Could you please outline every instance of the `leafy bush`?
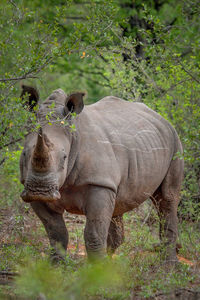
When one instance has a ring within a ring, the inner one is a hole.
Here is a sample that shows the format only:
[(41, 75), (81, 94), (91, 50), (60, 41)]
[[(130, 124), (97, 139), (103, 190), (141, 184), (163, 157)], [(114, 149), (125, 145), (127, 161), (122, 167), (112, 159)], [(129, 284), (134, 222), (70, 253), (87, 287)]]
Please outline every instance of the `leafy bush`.
[(22, 186), (20, 185), (19, 174), (19, 160), (21, 152), (21, 150), (13, 151), (10, 152), (7, 148), (7, 152), (5, 154), (5, 162), (1, 168), (0, 169), (0, 178), (1, 182), (0, 189), (0, 205), (2, 208), (6, 208), (8, 206), (13, 205), (14, 201), (16, 206), (18, 200), (19, 200), (20, 193), (22, 190)]
[(64, 267), (56, 267), (51, 265), (47, 260), (31, 261), (29, 259), (25, 267), (21, 267), (19, 270), (22, 275), (16, 280), (18, 293), (21, 297), (22, 295), (27, 299), (35, 299), (40, 295), (44, 295), (48, 299), (75, 299), (86, 299), (99, 294), (112, 294), (115, 288), (120, 295), (120, 287), (122, 287), (123, 279), (122, 275), (125, 275), (119, 270), (120, 264), (114, 264), (109, 261), (98, 263), (94, 265), (87, 265), (80, 267), (78, 271), (72, 270), (72, 266)]

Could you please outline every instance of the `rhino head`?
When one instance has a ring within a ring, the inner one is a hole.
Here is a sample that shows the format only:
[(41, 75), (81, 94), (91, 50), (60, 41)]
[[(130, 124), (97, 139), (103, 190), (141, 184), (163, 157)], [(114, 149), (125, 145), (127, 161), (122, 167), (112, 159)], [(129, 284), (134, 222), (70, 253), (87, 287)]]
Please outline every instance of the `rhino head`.
[[(66, 179), (71, 158), (70, 153), (72, 143), (73, 135), (70, 130), (69, 126), (64, 126), (53, 121), (58, 118), (56, 117), (63, 118), (67, 116), (70, 123), (70, 112), (75, 112), (78, 114), (83, 110), (83, 93), (76, 93), (67, 97), (65, 93), (60, 89), (53, 92), (41, 106), (38, 112), (38, 119), (41, 124), (41, 126), (38, 133), (31, 133), (26, 137), (24, 149), (21, 155), (20, 162), (21, 182), (24, 186), (24, 190), (21, 194), (22, 199), (26, 202), (39, 201), (47, 202), (59, 200), (61, 196), (59, 191)], [(54, 111), (52, 123), (54, 125), (49, 125), (46, 121), (45, 115), (49, 112), (49, 108), (51, 105), (54, 101)]]

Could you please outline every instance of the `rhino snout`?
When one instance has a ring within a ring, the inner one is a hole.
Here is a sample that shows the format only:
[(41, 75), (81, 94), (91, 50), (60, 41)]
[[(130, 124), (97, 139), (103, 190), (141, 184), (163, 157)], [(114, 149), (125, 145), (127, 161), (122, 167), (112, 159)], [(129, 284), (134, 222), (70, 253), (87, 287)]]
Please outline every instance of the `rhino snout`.
[(31, 191), (24, 189), (20, 196), (23, 200), (23, 201), (27, 202), (40, 201), (47, 202), (52, 201), (56, 201), (60, 199), (61, 197), (61, 196), (58, 190), (56, 190), (46, 193), (35, 193)]

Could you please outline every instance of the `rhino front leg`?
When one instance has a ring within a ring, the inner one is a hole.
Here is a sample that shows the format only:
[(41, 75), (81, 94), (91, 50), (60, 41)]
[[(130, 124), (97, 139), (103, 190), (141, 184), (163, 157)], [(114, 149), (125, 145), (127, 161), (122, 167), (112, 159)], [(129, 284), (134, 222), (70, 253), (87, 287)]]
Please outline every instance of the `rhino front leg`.
[(51, 257), (53, 262), (58, 262), (56, 261), (64, 260), (64, 256), (63, 255), (65, 252), (67, 248), (68, 242), (68, 233), (64, 222), (63, 215), (56, 212), (50, 209), (45, 203), (37, 202), (32, 202), (31, 205), (34, 211), (39, 218), (42, 222), (48, 235), (51, 247), (52, 247)]
[(115, 196), (114, 192), (108, 189), (97, 187), (91, 187), (88, 194), (86, 208), (85, 207), (86, 221), (86, 225), (84, 233), (85, 244), (89, 260), (93, 260), (104, 257), (107, 251), (107, 242), (108, 232), (111, 221), (112, 215), (114, 210)]
[(117, 216), (112, 218), (109, 229), (107, 241), (107, 251), (110, 256), (112, 256), (117, 248), (123, 243), (124, 239), (124, 229), (123, 220), (123, 216)]

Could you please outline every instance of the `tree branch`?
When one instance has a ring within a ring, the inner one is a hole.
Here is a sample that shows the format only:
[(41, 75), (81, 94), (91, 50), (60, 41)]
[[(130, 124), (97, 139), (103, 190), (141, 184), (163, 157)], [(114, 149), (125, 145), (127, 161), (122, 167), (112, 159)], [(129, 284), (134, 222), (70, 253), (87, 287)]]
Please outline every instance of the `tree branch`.
[(88, 74), (97, 75), (98, 77), (98, 75), (102, 77), (109, 83), (110, 81), (103, 73), (99, 71), (95, 72), (96, 71), (89, 71), (80, 69), (76, 69), (79, 70), (83, 75), (84, 73)]
[(24, 75), (24, 76), (12, 78), (4, 78), (0, 79), (0, 83), (1, 82), (16, 81), (29, 78), (39, 78), (37, 76), (29, 75)]
[(182, 80), (178, 82), (175, 84), (171, 85), (168, 89), (163, 91), (163, 92), (160, 93), (159, 97), (163, 97), (165, 95), (169, 92), (173, 90), (175, 90), (173, 89), (177, 87), (177, 86), (182, 84), (193, 79), (189, 78), (188, 78), (183, 80)]
[(5, 144), (2, 146), (0, 146), (0, 150), (1, 150), (6, 147), (10, 145), (14, 144), (22, 140), (22, 138), (18, 138), (18, 139), (10, 141), (9, 143)]
[[(84, 77), (88, 80), (89, 80), (94, 83), (104, 87), (108, 87), (110, 88), (112, 87), (108, 84), (106, 84), (100, 83), (100, 82), (89, 77)], [(79, 76), (82, 75), (83, 77), (84, 72), (82, 70), (78, 69), (76, 70), (79, 74)]]
[(192, 79), (198, 83), (200, 83), (200, 80), (199, 80), (195, 77), (194, 76), (192, 73), (189, 73), (191, 72), (186, 69), (185, 68), (183, 64), (182, 64), (180, 60), (179, 61), (179, 62), (182, 68)]
[(0, 79), (0, 83), (1, 82), (16, 81), (24, 79), (33, 78), (38, 78), (37, 76), (33, 75), (30, 74), (37, 74), (44, 68), (45, 68), (52, 59), (52, 57), (48, 57), (50, 58), (47, 58), (45, 62), (36, 70), (31, 70), (24, 75), (20, 77), (8, 78), (4, 78)]
[(87, 20), (87, 18), (86, 17), (78, 16), (67, 16), (64, 18), (74, 20)]
[(95, 49), (96, 54), (106, 63), (108, 63), (108, 61), (105, 57), (104, 59), (104, 56), (101, 54)]
[(0, 165), (1, 165), (5, 162), (6, 158), (4, 158), (0, 161)]

